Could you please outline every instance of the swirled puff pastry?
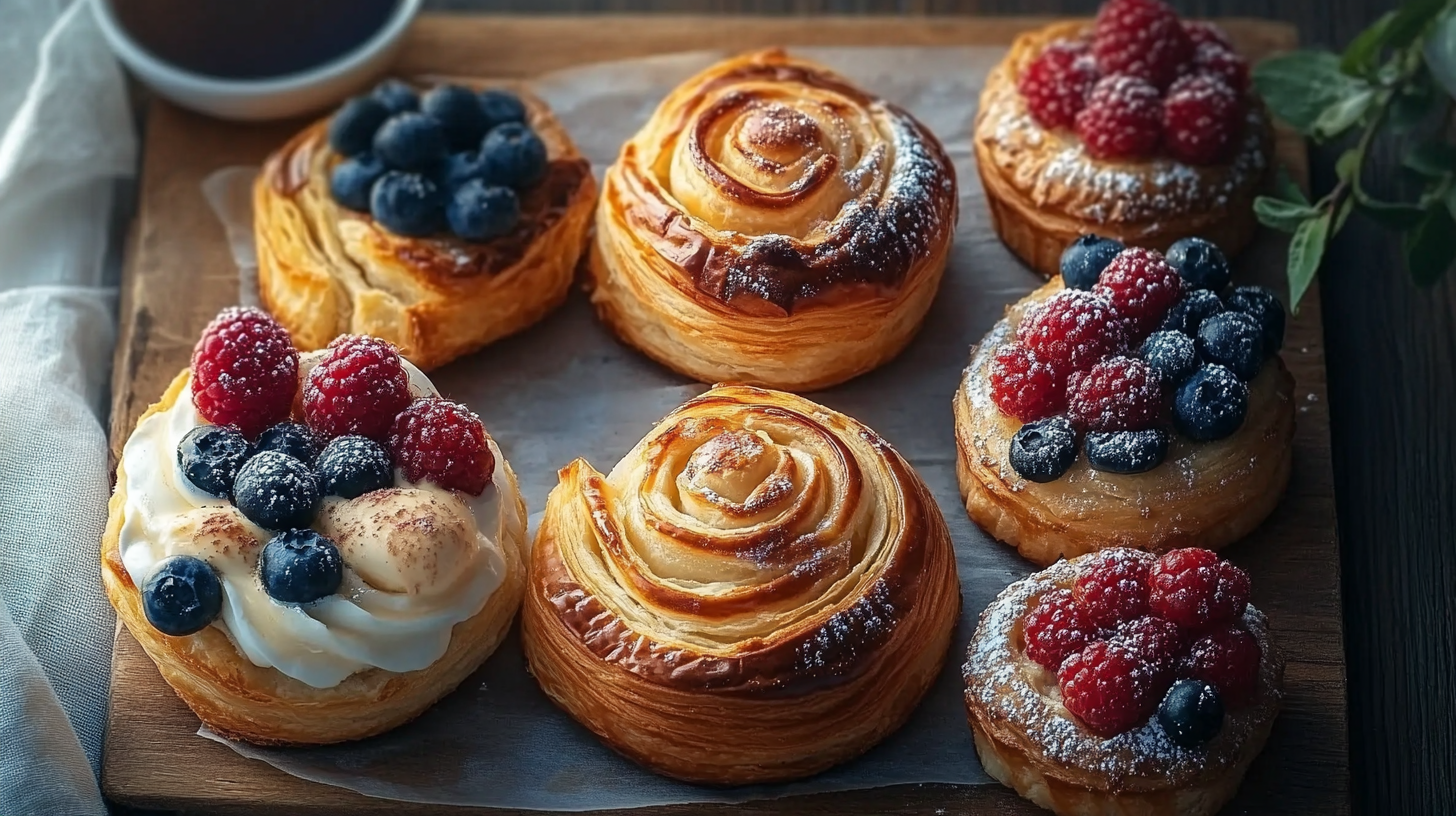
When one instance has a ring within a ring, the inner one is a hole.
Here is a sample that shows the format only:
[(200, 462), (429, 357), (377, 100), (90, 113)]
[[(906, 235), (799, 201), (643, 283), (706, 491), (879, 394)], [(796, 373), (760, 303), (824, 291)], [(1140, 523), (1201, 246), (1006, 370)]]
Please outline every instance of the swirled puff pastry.
[(959, 611), (960, 597), (953, 552), (944, 520), (923, 482), (888, 444), (856, 421), (790, 394), (742, 386), (719, 386), (672, 412), (605, 476), (580, 459), (564, 468), (550, 496), (533, 553), (522, 626), (529, 666), (549, 696), (613, 748), (659, 773), (695, 782), (731, 784), (785, 780), (813, 774), (862, 753), (903, 723), (940, 670)]
[(705, 382), (732, 381), (796, 391), (826, 387), (869, 371), (895, 356), (915, 334), (939, 286), (959, 210), (953, 166), (936, 138), (905, 111), (854, 87), (825, 69), (775, 50), (742, 55), (717, 64), (685, 82), (667, 97), (606, 173), (590, 264), (593, 302), (602, 318), (623, 340), (670, 368)]
[(521, 196), (521, 220), (509, 235), (482, 244), (446, 234), (420, 238), (395, 235), (366, 214), (349, 210), (330, 196), (329, 173), (341, 158), (329, 147), (327, 119), (311, 124), (268, 158), (253, 188), (254, 222), (260, 293), (264, 305), (291, 333), (300, 350), (320, 349), (341, 333), (369, 334), (390, 341), (413, 363), (428, 370), (534, 324), (566, 300), (588, 232), (597, 187), (589, 165), (544, 102), (525, 91), (516, 90), (527, 109), (529, 125), (547, 146), (547, 177)]

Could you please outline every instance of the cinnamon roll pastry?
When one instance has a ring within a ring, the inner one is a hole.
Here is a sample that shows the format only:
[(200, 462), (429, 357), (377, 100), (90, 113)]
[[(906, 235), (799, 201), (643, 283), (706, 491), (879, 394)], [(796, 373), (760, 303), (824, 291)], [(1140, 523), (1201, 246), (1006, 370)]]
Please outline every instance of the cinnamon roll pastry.
[(711, 67), (673, 90), (606, 173), (590, 264), (591, 297), (601, 317), (624, 341), (676, 371), (706, 382), (732, 381), (793, 390), (817, 389), (839, 383), (879, 366), (904, 349), (919, 327), (940, 283), (958, 214), (955, 171), (936, 137), (906, 112), (855, 87), (821, 67), (774, 50), (738, 56)]
[(941, 669), (961, 600), (952, 546), (943, 517), (922, 480), (888, 444), (856, 421), (796, 396), (744, 386), (718, 386), (668, 415), (605, 476), (580, 459), (564, 468), (550, 496), (533, 551), (523, 618), (524, 646), (531, 670), (551, 699), (621, 753), (657, 772), (696, 783), (735, 784), (788, 780), (816, 773), (864, 752), (903, 723)]

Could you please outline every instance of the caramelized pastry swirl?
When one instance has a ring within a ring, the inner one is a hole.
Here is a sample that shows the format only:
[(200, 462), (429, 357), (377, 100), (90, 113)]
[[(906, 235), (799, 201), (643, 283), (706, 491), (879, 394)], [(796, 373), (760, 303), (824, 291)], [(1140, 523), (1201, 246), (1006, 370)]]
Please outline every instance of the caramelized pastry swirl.
[(671, 776), (720, 783), (785, 779), (812, 773), (864, 751), (901, 723), (938, 673), (959, 608), (958, 582), (946, 524), (924, 484), (892, 448), (866, 427), (796, 396), (746, 387), (719, 387), (675, 410), (605, 477), (580, 459), (563, 469), (538, 533), (524, 620), (527, 656), (550, 697), (626, 755)]

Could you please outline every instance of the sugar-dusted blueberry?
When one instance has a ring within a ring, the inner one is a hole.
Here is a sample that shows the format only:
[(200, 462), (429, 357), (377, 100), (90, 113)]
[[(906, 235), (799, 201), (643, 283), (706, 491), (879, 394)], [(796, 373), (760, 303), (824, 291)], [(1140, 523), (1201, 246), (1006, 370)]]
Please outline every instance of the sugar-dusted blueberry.
[(1150, 335), (1142, 344), (1139, 356), (1158, 373), (1160, 381), (1166, 389), (1175, 386), (1193, 373), (1198, 363), (1196, 347), (1192, 338), (1182, 332), (1174, 331), (1158, 331)]
[(386, 171), (384, 165), (370, 152), (343, 160), (335, 165), (330, 175), (330, 192), (336, 202), (349, 209), (359, 212), (369, 212), (371, 193), (374, 185)]
[(491, 124), (488, 119), (478, 97), (473, 91), (458, 85), (440, 85), (424, 94), (420, 102), (421, 112), (434, 118), (442, 124), (448, 146), (453, 150), (462, 150), (477, 146)]
[(391, 117), (378, 129), (373, 142), (374, 152), (388, 168), (397, 170), (416, 171), (428, 170), (444, 159), (447, 153), (445, 133), (440, 123), (432, 117), (416, 112), (404, 112)]
[(1014, 470), (1029, 481), (1044, 483), (1058, 479), (1070, 468), (1078, 455), (1077, 433), (1065, 416), (1053, 416), (1023, 425), (1012, 438), (1009, 449), (1009, 460)]
[(1162, 728), (1172, 741), (1185, 748), (1196, 748), (1210, 741), (1222, 729), (1224, 717), (1224, 706), (1216, 688), (1200, 680), (1186, 679), (1174, 683), (1166, 693), (1158, 711), (1157, 718)]
[(375, 219), (387, 229), (399, 235), (422, 238), (440, 230), (444, 220), (445, 196), (435, 181), (421, 174), (390, 171), (383, 175), (374, 185), (371, 196), (371, 210)]
[(159, 561), (144, 581), (141, 590), (143, 610), (148, 622), (161, 633), (174, 636), (185, 636), (200, 631), (219, 616), (222, 604), (222, 586), (217, 574), (207, 562), (188, 555), (174, 555)]
[(1248, 386), (1226, 367), (1216, 364), (1205, 364), (1178, 388), (1174, 401), (1174, 423), (1180, 433), (1196, 441), (1212, 441), (1230, 436), (1242, 426), (1248, 410)]
[(1284, 308), (1278, 299), (1270, 289), (1260, 286), (1242, 286), (1233, 290), (1228, 299), (1228, 305), (1230, 309), (1249, 315), (1260, 326), (1264, 341), (1265, 352), (1271, 355), (1279, 351), (1283, 344), (1286, 317)]
[(500, 186), (490, 186), (478, 179), (468, 181), (455, 191), (447, 208), (447, 217), (452, 230), (463, 239), (482, 242), (489, 241), (509, 234), (520, 220), (521, 211), (518, 197), (511, 188)]
[(1225, 311), (1225, 305), (1214, 292), (1204, 289), (1195, 289), (1188, 292), (1169, 309), (1160, 326), (1161, 330), (1182, 332), (1190, 337), (1196, 335), (1198, 328), (1207, 318)]
[(448, 194), (452, 194), (467, 182), (473, 180), (487, 180), (487, 169), (481, 153), (477, 150), (469, 150), (451, 154), (441, 168), (439, 180), (444, 191)]
[(1207, 362), (1217, 363), (1228, 368), (1241, 379), (1247, 381), (1253, 379), (1258, 373), (1265, 359), (1263, 334), (1254, 319), (1241, 312), (1224, 312), (1206, 319), (1199, 328), (1195, 339), (1200, 357)]
[(207, 494), (221, 498), (227, 498), (231, 493), (236, 476), (252, 452), (248, 442), (237, 429), (229, 426), (203, 425), (190, 430), (178, 444), (177, 453), (178, 464), (188, 481)]
[(527, 121), (527, 108), (518, 96), (507, 91), (496, 89), (488, 89), (479, 93), (479, 102), (491, 129), (504, 123), (523, 122)]
[(330, 441), (318, 458), (316, 468), (324, 495), (352, 499), (369, 492), (390, 487), (393, 483), (393, 468), (387, 451), (379, 444), (364, 436), (346, 435), (337, 437)]
[(309, 465), (313, 465), (319, 454), (320, 442), (315, 434), (304, 424), (289, 421), (277, 424), (265, 430), (259, 437), (254, 447), (255, 452), (274, 451), (288, 455)]
[(294, 457), (275, 451), (266, 451), (251, 458), (239, 472), (234, 484), (234, 503), (244, 516), (264, 529), (274, 531), (306, 527), (312, 522), (319, 508), (321, 499), (317, 477), (309, 466)]
[(490, 178), (499, 183), (518, 189), (527, 188), (537, 183), (545, 176), (547, 168), (547, 151), (544, 143), (537, 134), (522, 123), (506, 123), (491, 130), (482, 142), (481, 150)]
[(262, 549), (258, 563), (259, 577), (266, 593), (272, 598), (283, 603), (308, 604), (333, 594), (338, 590), (343, 578), (343, 560), (335, 542), (311, 529), (291, 529), (275, 535)]
[(1231, 275), (1228, 261), (1221, 249), (1210, 241), (1196, 237), (1187, 237), (1174, 242), (1165, 255), (1167, 262), (1177, 270), (1187, 288), (1210, 290), (1216, 292), (1223, 290), (1229, 283)]
[(1090, 290), (1098, 282), (1098, 278), (1111, 260), (1123, 251), (1125, 245), (1114, 239), (1101, 237), (1094, 234), (1083, 234), (1064, 250), (1060, 262), (1061, 276), (1066, 287), (1075, 289)]
[(370, 95), (384, 105), (390, 113), (394, 114), (418, 110), (420, 102), (418, 94), (409, 84), (397, 79), (388, 79), (376, 86)]
[(1155, 428), (1137, 431), (1089, 432), (1084, 441), (1084, 450), (1090, 466), (1096, 470), (1113, 473), (1126, 474), (1142, 473), (1153, 469), (1163, 462), (1168, 452), (1169, 440), (1168, 434), (1162, 429)]
[(330, 147), (336, 152), (345, 156), (355, 156), (370, 150), (377, 131), (390, 116), (390, 110), (376, 98), (361, 95), (347, 100), (329, 121), (328, 134)]

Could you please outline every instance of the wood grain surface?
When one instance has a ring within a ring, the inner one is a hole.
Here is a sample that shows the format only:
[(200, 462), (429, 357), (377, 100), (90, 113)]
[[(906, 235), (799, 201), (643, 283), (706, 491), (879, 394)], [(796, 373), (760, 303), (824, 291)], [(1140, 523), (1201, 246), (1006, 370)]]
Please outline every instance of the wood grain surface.
[[(1231, 553), (1255, 575), (1255, 601), (1270, 614), (1289, 659), (1289, 703), (1263, 756), (1257, 761), (1230, 813), (1348, 813), (1349, 784), (1339, 566), (1324, 380), (1323, 334), (1317, 294), (1290, 325), (1286, 358), (1295, 374), (1301, 399), (1294, 474), (1288, 495), (1270, 523)], [(155, 102), (149, 117), (139, 213), (123, 288), (122, 329), (114, 376), (113, 451), (117, 450), (139, 414), (186, 362), (197, 333), (219, 308), (236, 300), (236, 278), (221, 230), (201, 199), (198, 183), (209, 171), (228, 164), (255, 163), (297, 127), (297, 123), (249, 127), (219, 123)], [(527, 75), (580, 62), (702, 47), (741, 48), (772, 44), (999, 44), (1038, 21), (1009, 18), (985, 20), (714, 19), (615, 16), (593, 20), (574, 18), (425, 19), (417, 26), (402, 58), (400, 72), (444, 71), (489, 76)], [(135, 642), (124, 631), (118, 636), (103, 787), (110, 797), (129, 806), (215, 813), (424, 813), (438, 810), (372, 799), (300, 781), (195, 737), (196, 720), (172, 694)], [(912, 786), (721, 807), (700, 806), (655, 808), (650, 813), (1039, 813), (994, 784), (976, 787)], [(1256, 55), (1288, 47), (1295, 41), (1293, 28), (1235, 20), (1227, 26), (1243, 48)], [(1281, 158), (1303, 172), (1304, 147), (1286, 134), (1280, 142)], [(1271, 283), (1277, 269), (1259, 270)]]

